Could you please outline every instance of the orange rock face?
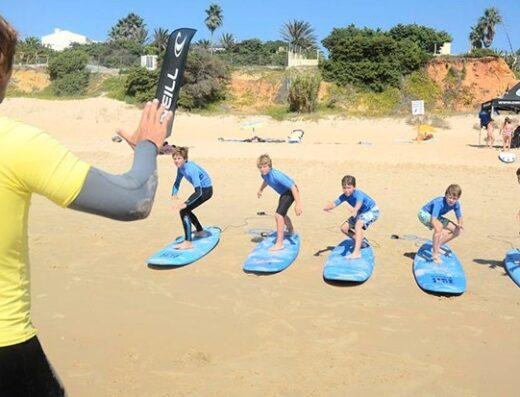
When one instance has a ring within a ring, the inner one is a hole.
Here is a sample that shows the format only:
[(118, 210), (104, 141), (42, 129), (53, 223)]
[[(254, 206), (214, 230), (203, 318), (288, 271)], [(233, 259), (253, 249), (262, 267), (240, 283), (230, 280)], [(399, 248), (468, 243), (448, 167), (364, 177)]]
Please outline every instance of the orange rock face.
[[(428, 64), (427, 69), (428, 76), (439, 85), (444, 93), (450, 90), (455, 94), (455, 99), (451, 105), (455, 111), (472, 111), (479, 107), (481, 103), (501, 95), (518, 82), (514, 74), (506, 63), (502, 58), (489, 57), (479, 58), (459, 58), (453, 57), (448, 59), (444, 58), (439, 58), (435, 59)], [(438, 105), (442, 106), (442, 99)]]

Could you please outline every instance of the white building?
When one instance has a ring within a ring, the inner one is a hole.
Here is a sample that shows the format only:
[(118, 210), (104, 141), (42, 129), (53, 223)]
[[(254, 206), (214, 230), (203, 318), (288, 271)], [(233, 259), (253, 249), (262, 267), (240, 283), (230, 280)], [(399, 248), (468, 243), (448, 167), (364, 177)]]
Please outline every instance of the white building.
[(42, 36), (41, 41), (43, 45), (48, 47), (57, 51), (61, 51), (68, 47), (73, 43), (85, 44), (93, 42), (85, 36), (65, 30), (60, 29), (56, 28), (53, 33), (48, 35)]

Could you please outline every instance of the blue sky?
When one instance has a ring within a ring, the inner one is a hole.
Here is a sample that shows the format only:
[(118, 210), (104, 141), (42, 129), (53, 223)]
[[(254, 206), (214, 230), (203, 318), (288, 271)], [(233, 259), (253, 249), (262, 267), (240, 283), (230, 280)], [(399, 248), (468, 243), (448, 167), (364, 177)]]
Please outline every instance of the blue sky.
[(67, 0), (0, 0), (0, 14), (10, 21), (23, 37), (32, 36), (40, 37), (53, 32), (54, 28), (70, 30), (98, 41), (105, 40), (111, 27), (130, 12), (136, 13), (144, 19), (149, 30), (160, 27), (172, 30), (179, 27), (191, 27), (198, 30), (195, 40), (209, 38), (210, 34), (204, 24), (205, 10), (213, 1), (223, 8), (224, 26), (215, 32), (216, 39), (224, 32), (231, 33), (239, 40), (255, 37), (265, 41), (280, 39), (279, 30), (283, 23), (295, 19), (307, 21), (313, 26), (320, 42), (336, 27), (344, 27), (350, 24), (362, 27), (389, 29), (399, 23), (415, 23), (446, 31), (453, 36), (452, 53), (462, 53), (468, 50), (468, 35), (471, 27), (483, 13), (484, 9), (493, 6), (499, 8), (506, 26), (498, 25), (493, 48), (508, 50), (509, 46), (506, 36), (507, 30), (515, 52), (520, 46), (520, 8), (518, 0), (485, 1), (479, 0), (443, 0), (429, 1), (396, 0), (392, 1), (378, 0), (365, 1), (353, 0), (261, 0), (257, 1), (235, 0), (187, 0), (183, 2), (172, 0), (137, 1), (133, 0), (91, 0), (87, 2)]

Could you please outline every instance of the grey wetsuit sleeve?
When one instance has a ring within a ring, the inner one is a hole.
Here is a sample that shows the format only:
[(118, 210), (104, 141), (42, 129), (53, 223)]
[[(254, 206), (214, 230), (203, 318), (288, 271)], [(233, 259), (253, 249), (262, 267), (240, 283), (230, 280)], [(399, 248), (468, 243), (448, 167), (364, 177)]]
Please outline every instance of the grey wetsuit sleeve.
[(127, 173), (120, 175), (113, 175), (93, 167), (89, 171), (82, 189), (79, 195), (71, 204), (69, 208), (117, 220), (128, 221), (146, 218), (151, 210), (157, 186), (157, 148), (151, 141), (142, 141), (136, 146), (132, 168)]

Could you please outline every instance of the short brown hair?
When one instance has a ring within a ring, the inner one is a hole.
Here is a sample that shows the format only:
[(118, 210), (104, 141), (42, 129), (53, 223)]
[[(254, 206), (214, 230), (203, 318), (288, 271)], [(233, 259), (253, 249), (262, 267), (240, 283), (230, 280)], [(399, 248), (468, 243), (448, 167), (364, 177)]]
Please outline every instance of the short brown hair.
[(188, 148), (186, 147), (182, 147), (176, 146), (178, 147), (174, 147), (172, 153), (172, 158), (177, 155), (181, 156), (182, 157), (187, 161), (188, 159)]
[(349, 175), (345, 175), (342, 179), (341, 183), (343, 187), (348, 185), (356, 187), (356, 178), (353, 176)]
[(272, 161), (269, 155), (267, 154), (262, 154), (257, 160), (257, 167), (258, 167), (265, 164), (272, 168)]
[(445, 192), (446, 197), (447, 196), (449, 195), (454, 196), (458, 198), (460, 198), (462, 192), (461, 187), (457, 184), (453, 184), (449, 185)]
[(0, 67), (3, 69), (2, 72), (8, 73), (12, 68), (17, 40), (17, 34), (13, 27), (0, 15)]

